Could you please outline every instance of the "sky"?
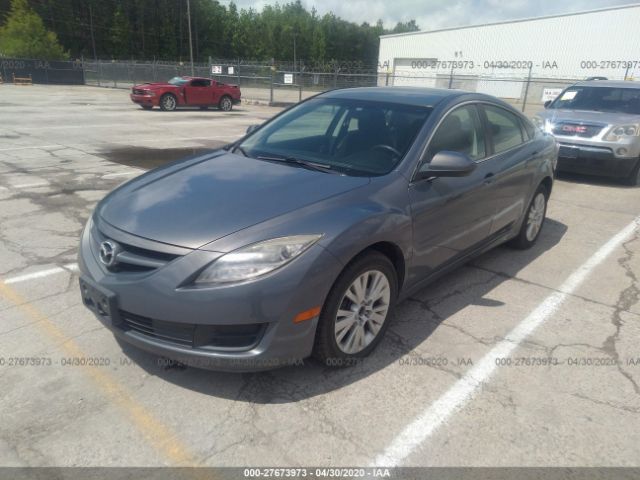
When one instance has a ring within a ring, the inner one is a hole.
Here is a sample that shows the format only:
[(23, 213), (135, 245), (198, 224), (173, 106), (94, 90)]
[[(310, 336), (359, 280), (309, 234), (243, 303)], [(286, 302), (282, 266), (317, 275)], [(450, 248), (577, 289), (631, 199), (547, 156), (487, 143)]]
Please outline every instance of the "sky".
[[(393, 27), (397, 22), (415, 19), (421, 30), (431, 30), (449, 27), (483, 24), (508, 20), (551, 15), (589, 10), (633, 3), (629, 0), (485, 0), (300, 0), (308, 10), (314, 6), (320, 15), (330, 12), (346, 20), (358, 23), (366, 22), (374, 23), (381, 18), (387, 28)], [(275, 4), (276, 0), (234, 0), (239, 9), (252, 7), (259, 11), (265, 4)], [(228, 4), (231, 0), (220, 0), (221, 4)], [(280, 0), (279, 3), (286, 3), (291, 0)]]

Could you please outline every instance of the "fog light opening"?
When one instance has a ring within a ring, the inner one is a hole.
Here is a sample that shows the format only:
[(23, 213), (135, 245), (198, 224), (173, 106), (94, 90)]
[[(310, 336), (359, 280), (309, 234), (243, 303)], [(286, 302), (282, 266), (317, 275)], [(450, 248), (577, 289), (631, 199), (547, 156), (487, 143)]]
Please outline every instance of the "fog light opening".
[(628, 152), (629, 151), (625, 148), (621, 147), (616, 150), (616, 154), (619, 155), (626, 155)]

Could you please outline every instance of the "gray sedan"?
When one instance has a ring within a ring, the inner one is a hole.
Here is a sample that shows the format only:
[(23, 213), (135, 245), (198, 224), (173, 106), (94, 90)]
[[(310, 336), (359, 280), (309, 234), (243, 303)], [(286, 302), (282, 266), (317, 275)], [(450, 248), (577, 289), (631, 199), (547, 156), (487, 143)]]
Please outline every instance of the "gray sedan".
[(450, 90), (403, 88), (357, 88), (327, 92), (288, 109), (220, 151), (179, 161), (149, 172), (117, 188), (98, 204), (82, 235), (79, 257), (82, 302), (122, 341), (195, 367), (229, 370), (256, 370), (297, 363), (311, 355), (332, 366), (346, 365), (371, 353), (383, 336), (396, 303), (449, 270), (506, 241), (518, 248), (528, 248), (537, 241), (544, 221), (558, 151), (555, 140), (506, 103), (486, 95)]

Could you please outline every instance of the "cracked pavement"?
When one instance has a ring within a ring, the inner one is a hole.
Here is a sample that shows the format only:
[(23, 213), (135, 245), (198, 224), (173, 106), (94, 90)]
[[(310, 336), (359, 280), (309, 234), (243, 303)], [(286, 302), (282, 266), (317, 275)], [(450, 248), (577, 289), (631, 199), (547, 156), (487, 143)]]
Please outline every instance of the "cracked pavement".
[[(153, 466), (171, 464), (162, 449), (163, 438), (155, 438), (136, 416), (104, 394), (83, 367), (68, 364), (68, 345), (72, 343), (101, 364), (92, 368), (108, 374), (148, 416), (167, 428), (200, 466), (251, 466), (368, 465), (419, 414), (463, 375), (603, 244), (640, 214), (640, 190), (597, 179), (566, 177), (556, 182), (549, 207), (548, 219), (537, 245), (528, 252), (499, 247), (437, 281), (398, 306), (385, 339), (371, 357), (353, 367), (334, 371), (309, 360), (302, 366), (260, 373), (237, 374), (202, 371), (159, 362), (155, 357), (118, 343), (80, 303), (75, 273), (65, 266), (75, 262), (79, 233), (96, 202), (117, 185), (159, 163), (220, 146), (279, 111), (270, 107), (241, 106), (227, 115), (214, 111), (145, 112), (129, 102), (126, 92), (101, 88), (0, 85), (0, 95), (9, 102), (0, 107), (0, 276), (1, 280), (63, 266), (58, 273), (9, 285), (22, 299), (17, 303), (0, 294), (0, 358), (0, 466)], [(475, 397), (421, 445), (406, 461), (407, 466), (640, 466), (640, 284), (640, 236), (636, 230), (562, 305), (557, 312), (517, 348)], [(23, 357), (42, 359), (43, 365), (14, 364)], [(28, 315), (35, 309), (47, 318)], [(65, 336), (52, 335), (52, 326)]]

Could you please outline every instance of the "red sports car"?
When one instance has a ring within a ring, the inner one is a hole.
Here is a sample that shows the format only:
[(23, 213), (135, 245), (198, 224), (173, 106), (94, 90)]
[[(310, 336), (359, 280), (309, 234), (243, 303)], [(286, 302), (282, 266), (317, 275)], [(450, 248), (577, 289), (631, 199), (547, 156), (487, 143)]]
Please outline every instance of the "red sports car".
[(241, 92), (239, 87), (235, 85), (227, 85), (208, 78), (192, 77), (175, 77), (165, 83), (147, 83), (133, 86), (130, 97), (132, 101), (145, 109), (151, 109), (158, 106), (165, 111), (171, 111), (183, 106), (195, 106), (205, 109), (211, 106), (215, 106), (224, 111), (231, 111), (233, 104), (239, 104), (241, 100)]

